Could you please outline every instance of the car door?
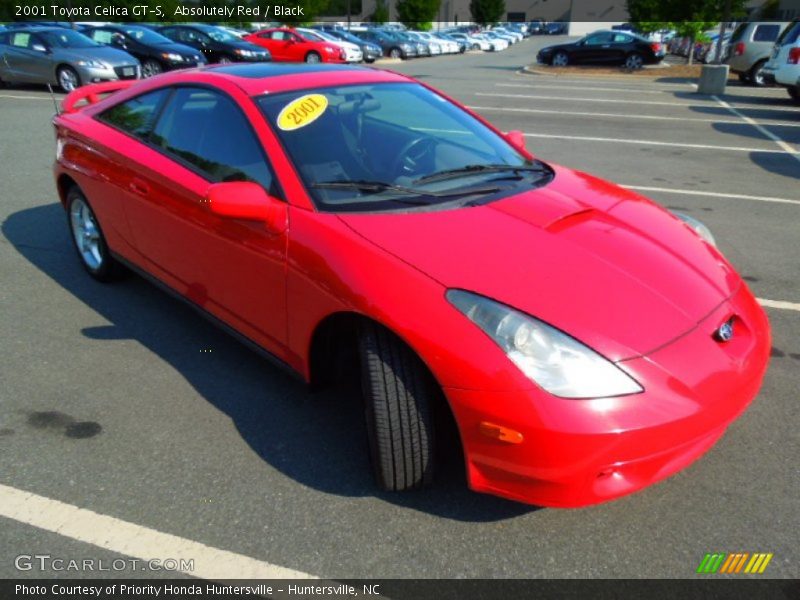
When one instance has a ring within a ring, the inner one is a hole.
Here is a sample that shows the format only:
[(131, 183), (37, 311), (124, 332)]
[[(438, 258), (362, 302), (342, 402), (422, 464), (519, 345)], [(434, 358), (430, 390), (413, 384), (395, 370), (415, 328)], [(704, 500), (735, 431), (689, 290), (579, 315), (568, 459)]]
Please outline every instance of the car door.
[(249, 180), (260, 184), (270, 193), (277, 196), (277, 185), (261, 145), (245, 115), (233, 99), (221, 92), (201, 87), (177, 87), (167, 101), (148, 140), (156, 151), (142, 152), (136, 174), (128, 187), (127, 217), (137, 249), (147, 261), (149, 270), (179, 292), (258, 343), (270, 347), (284, 343), (286, 335), (285, 260), (288, 232), (269, 232), (262, 222), (228, 219), (211, 213), (204, 202), (208, 187), (215, 182)]
[(626, 56), (634, 49), (636, 39), (629, 35), (622, 33), (615, 33), (611, 35), (611, 41), (607, 53), (603, 58), (603, 62), (609, 62), (620, 63), (624, 62)]
[(585, 39), (578, 52), (581, 62), (592, 63), (603, 62), (608, 61), (613, 52), (611, 45), (613, 34), (606, 32), (599, 32), (588, 36)]
[(50, 56), (44, 41), (41, 37), (30, 32), (12, 32), (9, 39), (9, 49), (6, 55), (6, 63), (15, 80), (22, 82), (50, 82), (53, 78)]
[(297, 59), (293, 56), (296, 54), (294, 46), (295, 42), (291, 33), (284, 30), (275, 30), (270, 33), (271, 46), (269, 48), (272, 53), (274, 48), (273, 58), (278, 57), (277, 61), (293, 61)]

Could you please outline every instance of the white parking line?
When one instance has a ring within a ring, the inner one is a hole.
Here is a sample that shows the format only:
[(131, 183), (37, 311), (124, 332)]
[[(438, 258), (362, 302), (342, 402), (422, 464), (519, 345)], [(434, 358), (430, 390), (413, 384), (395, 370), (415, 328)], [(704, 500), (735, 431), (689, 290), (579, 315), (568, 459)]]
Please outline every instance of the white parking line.
[(684, 196), (689, 195), (708, 197), (738, 199), (752, 201), (800, 205), (800, 200), (766, 196), (757, 196), (740, 194), (713, 192), (706, 191), (644, 186), (628, 185), (622, 184), (622, 187), (637, 191), (666, 193)]
[(711, 97), (725, 108), (748, 124), (753, 127), (763, 135), (775, 142), (781, 148), (787, 152), (800, 162), (800, 152), (784, 141), (780, 137), (769, 131), (753, 119), (745, 115), (725, 101), (715, 95)]
[[(597, 103), (626, 104), (663, 106), (698, 108), (704, 108), (715, 107), (713, 100), (709, 99), (704, 104), (702, 98), (696, 99), (700, 102), (688, 102), (641, 100), (596, 98), (549, 96), (518, 94), (492, 93), (482, 92), (473, 92), (473, 95), (481, 97), (488, 97), (511, 98), (541, 100), (567, 101)], [(761, 110), (796, 113), (797, 109), (783, 106), (755, 105), (750, 106), (741, 106), (740, 110), (752, 111), (753, 110)]]
[[(44, 100), (52, 102), (52, 98), (48, 96), (44, 97), (36, 96), (25, 96), (6, 94), (0, 94), (0, 98), (5, 98), (25, 100)], [(57, 95), (55, 99), (62, 99), (65, 97)]]
[(587, 141), (594, 142), (660, 146), (697, 149), (709, 149), (726, 151), (747, 152), (754, 152), (774, 154), (789, 154), (784, 150), (774, 150), (765, 148), (730, 146), (702, 144), (692, 144), (673, 142), (666, 142), (650, 140), (642, 140), (598, 137), (586, 136), (571, 136), (555, 134), (533, 133), (523, 133), (527, 137), (566, 140)]
[(800, 311), (800, 303), (795, 303), (783, 301), (779, 301), (760, 298), (757, 298), (758, 302), (763, 306), (771, 308), (796, 311)]
[[(513, 112), (542, 114), (615, 118), (692, 122), (723, 123), (737, 124), (741, 121), (737, 119), (701, 118), (658, 115), (627, 114), (615, 113), (606, 113), (557, 110), (505, 107), (479, 106), (469, 105), (466, 107), (475, 110), (484, 110), (502, 112)], [(767, 126), (800, 127), (800, 123), (778, 122), (770, 123)]]
[(579, 89), (587, 91), (631, 92), (649, 94), (662, 95), (666, 93), (670, 93), (670, 90), (650, 90), (630, 87), (624, 88), (587, 86), (555, 85), (549, 83), (532, 85), (530, 84), (508, 83), (496, 83), (494, 87), (505, 87), (531, 89), (563, 89), (572, 90)]
[(193, 570), (179, 570), (189, 575), (210, 580), (233, 579), (305, 579), (314, 577), (306, 573), (282, 567), (166, 533), (161, 532), (75, 506), (0, 484), (0, 516), (52, 532), (62, 536), (145, 561), (160, 560), (163, 566), (168, 559), (175, 560), (180, 566), (181, 560), (193, 562)]

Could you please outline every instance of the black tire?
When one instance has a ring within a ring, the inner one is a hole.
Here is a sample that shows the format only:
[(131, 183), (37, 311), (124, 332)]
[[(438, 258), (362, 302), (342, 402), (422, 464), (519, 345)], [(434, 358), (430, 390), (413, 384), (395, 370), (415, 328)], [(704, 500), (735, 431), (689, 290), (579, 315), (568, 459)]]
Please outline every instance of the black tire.
[(62, 66), (57, 69), (56, 75), (59, 85), (64, 92), (68, 93), (76, 89), (82, 85), (79, 75), (75, 69), (69, 66)]
[(569, 65), (569, 56), (566, 52), (562, 51), (557, 51), (553, 56), (551, 60), (551, 65), (554, 66), (561, 66), (561, 67)]
[(748, 76), (746, 73), (738, 73), (738, 78), (741, 83), (748, 84), (750, 83)]
[(796, 103), (800, 103), (800, 88), (796, 87), (788, 87), (787, 91), (789, 95)]
[[(109, 282), (115, 280), (124, 270), (120, 264), (113, 258), (110, 252), (100, 225), (87, 199), (77, 186), (73, 186), (68, 192), (66, 197), (67, 219), (74, 247), (81, 263), (87, 272), (95, 279), (102, 282)], [(86, 206), (96, 225), (98, 237), (97, 242), (99, 258), (99, 264), (90, 264), (85, 257), (78, 245), (78, 236), (76, 232), (73, 216), (73, 207), (76, 202), (81, 202)]]
[(308, 53), (305, 57), (305, 62), (314, 64), (322, 62), (321, 56), (316, 52), (313, 52), (313, 51)]
[(766, 59), (756, 63), (750, 70), (747, 75), (748, 82), (753, 85), (759, 87), (763, 87), (767, 84), (764, 80), (762, 71), (767, 61)]
[(389, 331), (375, 324), (366, 322), (359, 329), (359, 351), (362, 370), (362, 387), (365, 404), (365, 415), (373, 469), (378, 485), (386, 491), (402, 491), (422, 488), (430, 484), (433, 478), (433, 445), (434, 439), (432, 409), (434, 383), (421, 361), (410, 348)]
[(370, 64), (374, 63), (376, 59), (365, 59), (365, 63)]
[(389, 52), (389, 57), (395, 59), (402, 58), (402, 52), (399, 48), (395, 47), (396, 48), (391, 48)]
[(632, 52), (626, 56), (624, 65), (626, 69), (633, 70), (637, 70), (642, 68), (645, 62), (643, 56), (637, 52)]
[(218, 64), (231, 64), (235, 61), (233, 57), (227, 56), (221, 56), (218, 61)]
[(141, 74), (142, 72), (142, 78), (148, 78), (159, 74), (164, 71), (162, 64), (157, 61), (153, 59), (148, 59), (142, 63)]
[(480, 50), (480, 45), (476, 43), (474, 43), (471, 48), (471, 50), (475, 51), (476, 50)]

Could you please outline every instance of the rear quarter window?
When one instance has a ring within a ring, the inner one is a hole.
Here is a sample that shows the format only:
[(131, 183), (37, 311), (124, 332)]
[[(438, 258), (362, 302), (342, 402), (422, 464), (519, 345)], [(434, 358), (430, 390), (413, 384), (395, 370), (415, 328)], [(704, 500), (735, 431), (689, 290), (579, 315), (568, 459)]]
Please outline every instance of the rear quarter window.
[(782, 45), (786, 45), (795, 43), (800, 35), (800, 21), (794, 21), (785, 29), (778, 39), (778, 44)]
[(763, 24), (756, 27), (752, 39), (756, 42), (774, 42), (780, 33), (780, 26), (777, 24)]
[(147, 138), (156, 118), (159, 109), (168, 91), (164, 89), (145, 94), (116, 105), (100, 114), (97, 119), (115, 128), (141, 139)]

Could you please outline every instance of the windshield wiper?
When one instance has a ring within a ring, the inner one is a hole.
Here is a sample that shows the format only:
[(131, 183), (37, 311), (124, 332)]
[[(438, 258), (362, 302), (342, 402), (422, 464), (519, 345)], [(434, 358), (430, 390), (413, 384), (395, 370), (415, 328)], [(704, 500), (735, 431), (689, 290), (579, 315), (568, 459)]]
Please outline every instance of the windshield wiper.
[[(496, 186), (465, 187), (442, 191), (432, 191), (393, 184), (387, 182), (360, 180), (338, 180), (340, 181), (317, 182), (310, 184), (313, 188), (330, 189), (355, 189), (374, 192), (391, 191), (421, 197), (427, 196), (437, 198), (441, 198), (470, 195), (481, 193), (486, 194), (496, 192), (504, 188)], [(421, 199), (396, 199), (395, 202), (424, 205), (431, 203)]]
[(422, 177), (414, 181), (415, 184), (439, 181), (480, 173), (504, 172), (507, 171), (515, 173), (529, 172), (542, 173), (551, 173), (549, 169), (543, 165), (518, 165), (496, 164), (476, 164), (443, 171)]

